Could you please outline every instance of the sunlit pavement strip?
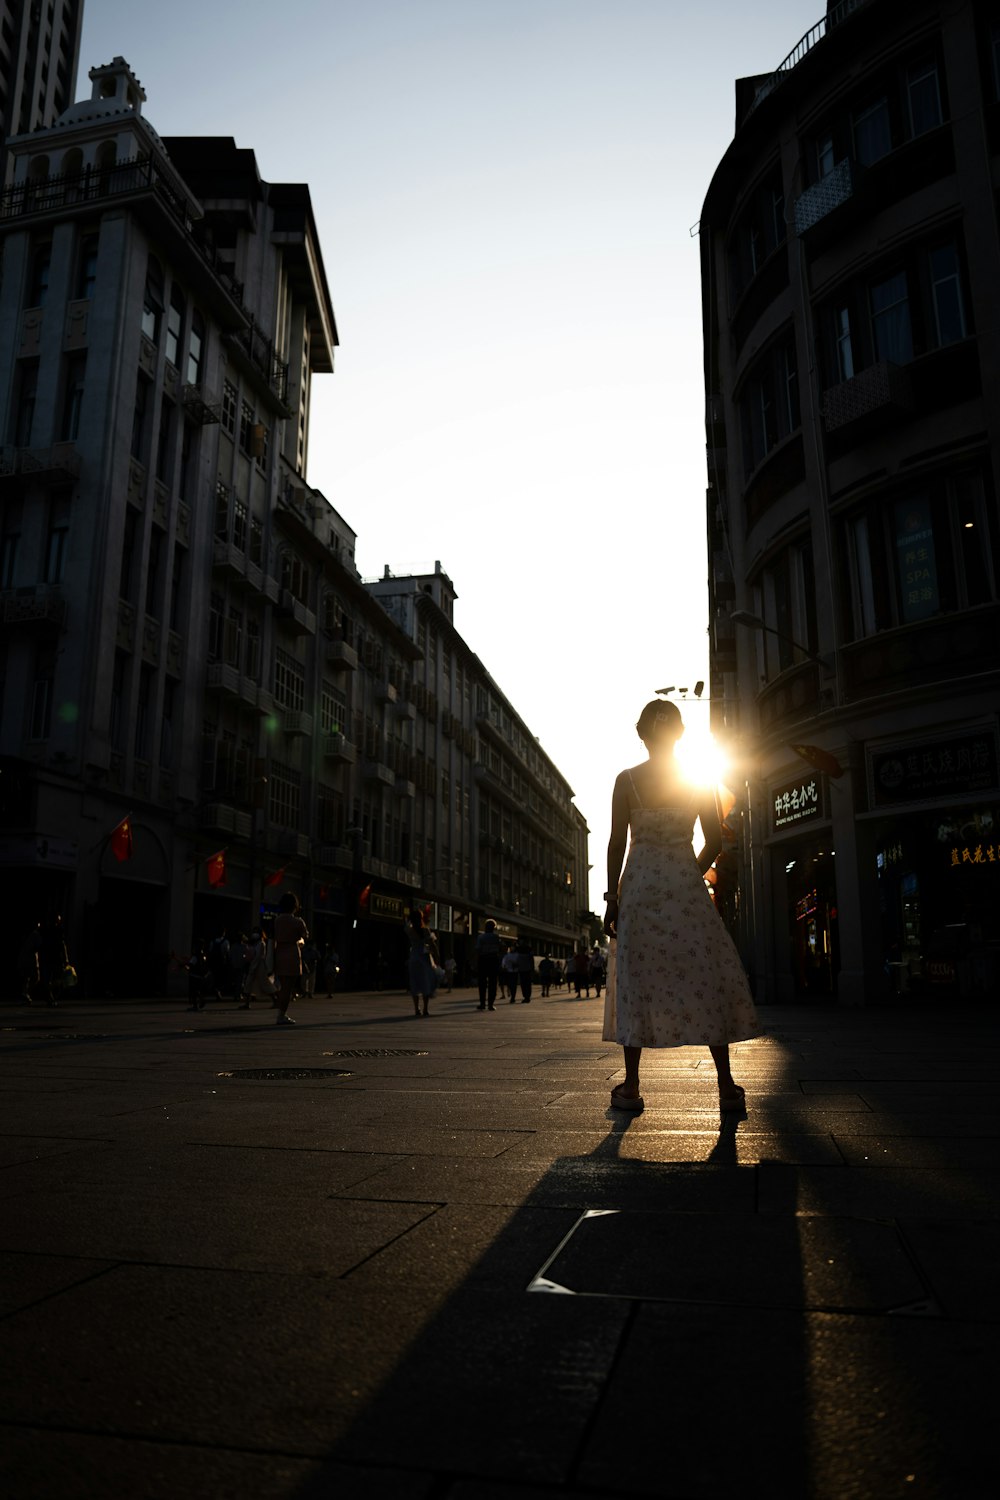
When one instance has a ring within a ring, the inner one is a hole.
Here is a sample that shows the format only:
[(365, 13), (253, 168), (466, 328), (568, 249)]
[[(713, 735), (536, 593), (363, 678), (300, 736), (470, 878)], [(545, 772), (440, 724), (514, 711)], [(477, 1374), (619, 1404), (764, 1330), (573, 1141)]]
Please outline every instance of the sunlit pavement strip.
[(644, 1055), (645, 1113), (627, 1117), (607, 1107), (621, 1054), (600, 1038), (600, 1002), (553, 998), (479, 1014), (471, 991), (455, 991), (417, 1020), (405, 994), (298, 1001), (295, 1028), (275, 1028), (270, 1010), (187, 1012), (182, 1002), (72, 1003), (56, 1014), (0, 1007), (0, 1270), (3, 1493), (21, 1498), (329, 1495), (484, 1500), (520, 1495), (714, 1497), (736, 1486), (777, 1497), (976, 1497), (993, 1493), (988, 1411), (1000, 1243), (993, 1094), (998, 1045), (991, 1006), (866, 1012), (768, 1007), (765, 1037), (734, 1049), (734, 1071), (748, 1089), (748, 1116), (719, 1118), (709, 1054), (694, 1048)]

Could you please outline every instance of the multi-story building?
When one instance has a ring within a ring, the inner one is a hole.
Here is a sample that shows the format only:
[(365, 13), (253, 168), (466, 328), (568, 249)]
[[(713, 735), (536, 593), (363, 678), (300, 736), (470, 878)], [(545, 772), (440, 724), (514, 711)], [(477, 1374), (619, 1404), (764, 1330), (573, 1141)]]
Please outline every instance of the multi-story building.
[[(299, 894), (318, 940), (337, 945), (355, 980), (388, 978), (399, 960), (403, 909), (447, 892), (438, 923), (471, 931), (469, 813), (472, 779), (446, 833), (414, 826), (418, 796), (445, 786), (441, 744), (422, 735), (426, 646), (358, 578), (353, 529), (306, 478), (312, 377), (332, 371), (337, 331), (308, 189), (261, 181), (253, 152), (226, 138), (159, 138), (143, 114), (144, 92), (126, 62), (92, 69), (92, 97), (65, 109), (53, 124), (11, 138), (12, 181), (0, 199), (0, 714), (0, 864), (10, 878), (7, 914), (16, 931), (59, 913), (67, 919), (71, 950), (92, 990), (160, 992), (174, 955), (224, 929), (247, 932), (286, 889)], [(546, 912), (539, 881), (512, 894)]]
[(739, 937), (761, 998), (835, 992), (851, 1004), (938, 984), (973, 993), (997, 978), (996, 913), (1000, 892), (1000, 594), (1000, 346), (998, 198), (1000, 187), (1000, 20), (991, 4), (846, 0), (830, 7), (773, 74), (738, 81), (736, 135), (712, 179), (701, 219), (707, 429), (713, 724), (735, 753), (743, 799)]
[(13, 134), (23, 134), (51, 123), (74, 102), (84, 0), (46, 0), (45, 4), (24, 0), (0, 0), (0, 188), (6, 185), (6, 139)]
[[(247, 904), (255, 878), (281, 860), (304, 862), (302, 786), (310, 742), (297, 712), (312, 664), (318, 568), (289, 542), (284, 516), (288, 477), (305, 469), (311, 376), (332, 369), (336, 331), (307, 189), (261, 182), (252, 153), (224, 139), (161, 141), (142, 114), (144, 92), (126, 63), (121, 58), (91, 71), (92, 98), (69, 107), (52, 126), (10, 139), (13, 179), (0, 204), (4, 272), (0, 305), (0, 375), (3, 646), (6, 660), (0, 751), (17, 797), (5, 799), (4, 820), (21, 838), (5, 844), (24, 918), (61, 908), (70, 914), (78, 953), (91, 977), (111, 964), (117, 985), (156, 988), (168, 953), (230, 920), (248, 926)], [(234, 839), (223, 887), (205, 887), (202, 856)], [(118, 862), (106, 835), (128, 814), (133, 832), (132, 859)], [(327, 524), (330, 559), (347, 528)]]
[(470, 965), (470, 940), (489, 916), (507, 940), (526, 939), (538, 954), (566, 957), (588, 933), (588, 830), (571, 788), (453, 624), (456, 594), (452, 581), (436, 561), (433, 572), (395, 577), (390, 570), (367, 586), (418, 648), (413, 668), (413, 858), (439, 931), (453, 934), (451, 947), (461, 967)]

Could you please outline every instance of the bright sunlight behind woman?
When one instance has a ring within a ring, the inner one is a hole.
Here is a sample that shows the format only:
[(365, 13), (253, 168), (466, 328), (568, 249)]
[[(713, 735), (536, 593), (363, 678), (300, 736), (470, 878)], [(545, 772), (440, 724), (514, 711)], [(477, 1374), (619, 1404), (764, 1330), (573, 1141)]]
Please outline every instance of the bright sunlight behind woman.
[[(691, 714), (685, 718), (685, 732), (675, 747), (675, 757), (687, 779), (694, 785), (713, 787), (725, 782), (730, 768), (727, 755), (715, 740), (706, 724), (691, 722), (695, 715)], [(683, 715), (685, 706), (680, 704), (681, 710)]]

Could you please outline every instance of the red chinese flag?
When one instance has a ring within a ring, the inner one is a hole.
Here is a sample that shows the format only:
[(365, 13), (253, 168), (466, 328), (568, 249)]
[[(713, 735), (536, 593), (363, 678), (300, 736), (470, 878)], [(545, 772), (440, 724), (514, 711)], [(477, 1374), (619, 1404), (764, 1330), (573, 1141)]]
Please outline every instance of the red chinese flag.
[(209, 885), (213, 887), (220, 887), (226, 885), (226, 873), (225, 850), (223, 849), (212, 855), (205, 861)]
[(432, 903), (427, 903), (422, 910), (422, 914), (425, 921), (429, 921), (432, 911)]
[(264, 883), (265, 887), (271, 887), (279, 885), (283, 883), (285, 872), (287, 867), (282, 867), (266, 877)]
[(360, 910), (367, 910), (369, 905), (371, 893), (371, 884), (367, 884), (360, 893), (358, 899), (358, 905)]
[(329, 887), (325, 885), (321, 885), (319, 888), (319, 899), (322, 901), (326, 901), (329, 897)]
[(117, 861), (122, 862), (132, 859), (133, 851), (133, 842), (132, 827), (130, 817), (126, 817), (119, 823), (110, 836), (110, 847)]

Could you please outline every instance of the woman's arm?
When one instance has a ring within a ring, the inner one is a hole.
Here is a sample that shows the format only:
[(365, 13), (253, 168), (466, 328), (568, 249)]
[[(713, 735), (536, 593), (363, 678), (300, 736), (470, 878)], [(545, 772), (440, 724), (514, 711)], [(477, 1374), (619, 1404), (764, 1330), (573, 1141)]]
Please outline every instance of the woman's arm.
[(715, 861), (722, 849), (723, 842), (721, 821), (714, 798), (710, 801), (707, 795), (699, 811), (699, 818), (705, 843), (697, 859), (699, 869), (703, 877)]
[(627, 844), (629, 817), (629, 806), (627, 773), (622, 772), (617, 779), (613, 790), (611, 830), (607, 854), (607, 887), (608, 897), (604, 928), (609, 935), (616, 936), (618, 908), (617, 898), (609, 894), (617, 890)]

